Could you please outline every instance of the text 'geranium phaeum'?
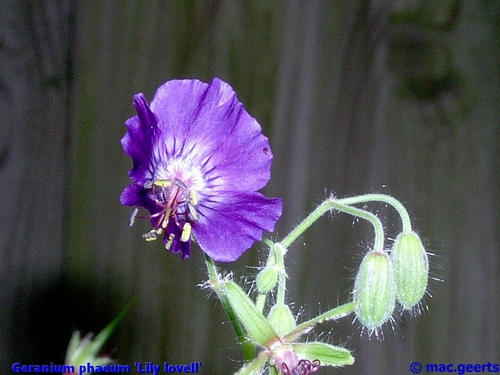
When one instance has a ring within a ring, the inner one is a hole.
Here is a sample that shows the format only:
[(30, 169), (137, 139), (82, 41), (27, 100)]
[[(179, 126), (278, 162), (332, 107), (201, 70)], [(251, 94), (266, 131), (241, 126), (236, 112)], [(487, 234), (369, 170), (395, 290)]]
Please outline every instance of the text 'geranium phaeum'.
[[(133, 160), (133, 166), (129, 173), (132, 183), (123, 190), (120, 202), (125, 205), (141, 207), (149, 211), (153, 229), (142, 236), (149, 241), (162, 237), (167, 249), (174, 253), (182, 253), (183, 258), (190, 256), (190, 242), (193, 237), (204, 252), (217, 261), (234, 261), (256, 241), (261, 240), (264, 231), (272, 232), (282, 210), (282, 201), (278, 198), (267, 198), (256, 191), (266, 185), (270, 177), (270, 167), (273, 158), (268, 140), (262, 133), (259, 123), (247, 113), (228, 84), (216, 78), (209, 84), (194, 80), (171, 80), (160, 87), (149, 106), (143, 94), (136, 94), (133, 101), (138, 114), (126, 121), (127, 132), (121, 142), (126, 154)], [(137, 210), (130, 219), (132, 225)]]

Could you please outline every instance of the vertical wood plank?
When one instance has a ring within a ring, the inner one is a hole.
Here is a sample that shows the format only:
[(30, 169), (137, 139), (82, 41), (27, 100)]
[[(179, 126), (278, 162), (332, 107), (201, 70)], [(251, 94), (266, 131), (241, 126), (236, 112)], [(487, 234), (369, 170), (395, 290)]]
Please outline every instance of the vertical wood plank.
[(60, 322), (64, 317), (64, 304), (59, 304), (62, 295), (61, 278), (65, 187), (66, 149), (66, 139), (68, 119), (68, 94), (70, 82), (70, 61), (69, 46), (71, 35), (71, 20), (72, 14), (71, 1), (49, 1), (45, 2), (19, 1), (3, 1), (0, 6), (0, 139), (0, 228), (0, 351), (2, 358), (0, 372), (6, 373), (10, 363), (29, 359), (39, 361), (56, 357), (66, 344), (65, 332), (61, 332)]

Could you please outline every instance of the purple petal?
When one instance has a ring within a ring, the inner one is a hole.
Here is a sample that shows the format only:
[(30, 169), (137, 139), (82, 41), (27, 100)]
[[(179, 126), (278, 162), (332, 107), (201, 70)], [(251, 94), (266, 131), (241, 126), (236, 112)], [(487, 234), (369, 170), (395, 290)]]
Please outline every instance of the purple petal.
[(282, 207), (281, 199), (275, 198), (269, 199), (259, 193), (234, 193), (226, 192), (225, 194), (200, 203), (198, 211), (201, 219), (193, 226), (193, 232), (198, 243), (204, 252), (217, 261), (227, 262), (237, 260), (245, 250), (251, 247), (254, 242), (261, 240), (264, 231), (273, 232), (275, 223), (281, 215)]
[(126, 122), (127, 132), (121, 141), (122, 146), (125, 152), (133, 161), (133, 167), (130, 171), (130, 176), (133, 181), (142, 185), (153, 178), (154, 174), (154, 167), (152, 157), (153, 150), (159, 139), (158, 117), (151, 111), (143, 94), (138, 94), (134, 96), (134, 105), (137, 111), (138, 115), (127, 120)]
[(207, 177), (208, 188), (217, 190), (254, 191), (263, 187), (269, 181), (272, 156), (268, 140), (261, 132), (260, 125), (245, 110), (231, 87), (220, 79), (214, 79), (210, 85), (195, 80), (169, 81), (158, 89), (150, 107), (160, 120), (159, 126), (161, 130), (162, 138), (159, 142), (161, 149), (157, 153), (164, 153), (162, 160), (181, 157), (187, 159), (194, 165), (201, 166)]
[(149, 196), (144, 188), (135, 184), (131, 184), (126, 187), (123, 191), (120, 198), (121, 203), (126, 206), (136, 206), (144, 208), (150, 210), (154, 210), (155, 205), (153, 200)]

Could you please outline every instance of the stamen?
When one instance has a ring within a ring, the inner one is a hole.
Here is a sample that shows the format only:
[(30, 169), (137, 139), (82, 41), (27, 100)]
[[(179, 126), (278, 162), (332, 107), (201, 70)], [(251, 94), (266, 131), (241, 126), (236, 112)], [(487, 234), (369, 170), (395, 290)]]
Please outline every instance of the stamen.
[(165, 211), (163, 219), (161, 223), (161, 227), (164, 229), (166, 229), (169, 221), (170, 215), (172, 211), (171, 207), (170, 207)]
[(157, 228), (159, 229), (152, 229), (152, 230), (148, 232), (143, 234), (143, 238), (147, 241), (153, 241), (157, 239), (159, 235), (160, 235), (163, 233), (163, 229), (161, 228)]
[(192, 227), (190, 223), (188, 222), (186, 222), (183, 227), (180, 241), (182, 242), (186, 242), (189, 241), (190, 237), (191, 237)]
[(173, 183), (169, 180), (158, 179), (153, 182), (153, 184), (156, 186), (166, 188), (170, 187), (172, 184)]
[(189, 189), (190, 201), (193, 206), (196, 206), (198, 204), (198, 200), (197, 195), (195, 191), (191, 189), (190, 191)]
[(175, 177), (174, 181), (177, 186), (180, 187), (185, 190), (189, 190), (188, 189), (184, 182), (176, 178)]
[(131, 216), (130, 214), (129, 222), (129, 226), (133, 226), (134, 223), (139, 210), (137, 209), (139, 208), (134, 208), (134, 211), (133, 209)]
[(175, 238), (175, 234), (171, 233), (169, 236), (168, 240), (165, 245), (166, 250), (170, 250), (170, 249)]
[(188, 214), (187, 216), (189, 220), (195, 222), (199, 220), (199, 215), (194, 205), (188, 202), (187, 204), (188, 208)]

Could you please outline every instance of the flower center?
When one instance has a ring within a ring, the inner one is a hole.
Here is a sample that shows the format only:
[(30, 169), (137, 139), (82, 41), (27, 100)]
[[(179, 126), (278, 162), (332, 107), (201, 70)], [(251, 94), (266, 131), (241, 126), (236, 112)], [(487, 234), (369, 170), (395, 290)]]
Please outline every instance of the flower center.
[(319, 369), (320, 365), (320, 361), (318, 360), (311, 361), (304, 359), (299, 360), (296, 354), (290, 349), (279, 349), (275, 354), (274, 361), (276, 367), (281, 375), (309, 375), (315, 372)]
[[(198, 202), (196, 193), (193, 189), (189, 189), (184, 182), (177, 178), (173, 179), (158, 179), (153, 182), (146, 185), (145, 187), (154, 202), (161, 210), (144, 218), (157, 218), (152, 230), (143, 234), (143, 238), (147, 241), (152, 241), (157, 239), (161, 234), (165, 232), (167, 239), (165, 246), (168, 251), (171, 247), (176, 235), (180, 235), (180, 242), (187, 242), (191, 239), (192, 224), (200, 219), (195, 207)], [(131, 225), (137, 212), (135, 209), (131, 217)]]
[(305, 359), (303, 359), (298, 362), (297, 366), (290, 368), (284, 362), (282, 365), (282, 371), (283, 375), (309, 375), (315, 372), (319, 369), (320, 365), (319, 360), (310, 361)]

